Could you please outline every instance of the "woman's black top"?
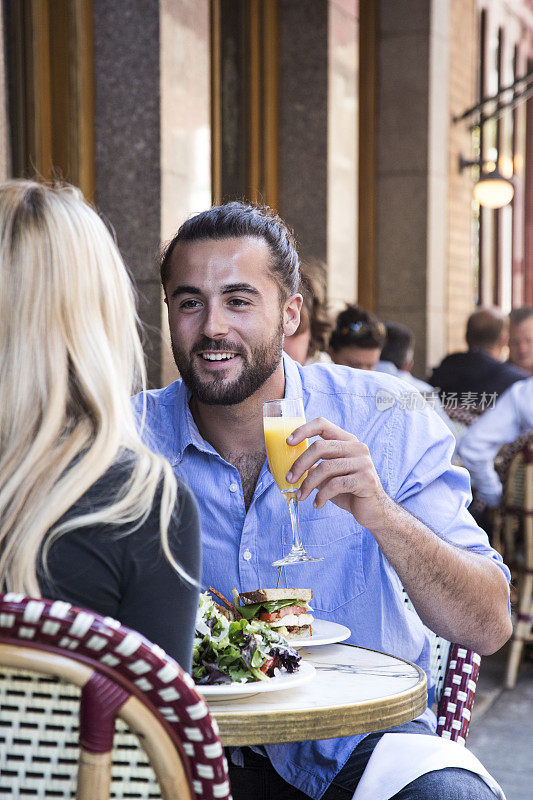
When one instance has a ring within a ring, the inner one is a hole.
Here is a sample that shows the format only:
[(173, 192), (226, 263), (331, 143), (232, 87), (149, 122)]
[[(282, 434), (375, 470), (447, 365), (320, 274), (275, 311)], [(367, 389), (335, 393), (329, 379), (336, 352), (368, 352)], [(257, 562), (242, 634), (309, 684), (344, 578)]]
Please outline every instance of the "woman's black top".
[[(76, 605), (119, 620), (122, 624), (137, 631), (162, 648), (189, 672), (191, 668), (192, 647), (199, 590), (192, 587), (177, 574), (162, 552), (159, 527), (161, 492), (160, 486), (149, 515), (139, 529), (129, 532), (135, 525), (82, 527), (61, 535), (49, 550), (48, 565), (51, 581), (38, 566), (38, 579), (43, 597), (64, 600)], [(178, 478), (178, 496), (168, 531), (169, 544), (173, 556), (191, 577), (199, 581), (201, 572), (200, 527), (196, 501), (187, 486)], [(60, 522), (110, 504), (116, 497), (131, 473), (131, 461), (115, 463), (63, 517)]]

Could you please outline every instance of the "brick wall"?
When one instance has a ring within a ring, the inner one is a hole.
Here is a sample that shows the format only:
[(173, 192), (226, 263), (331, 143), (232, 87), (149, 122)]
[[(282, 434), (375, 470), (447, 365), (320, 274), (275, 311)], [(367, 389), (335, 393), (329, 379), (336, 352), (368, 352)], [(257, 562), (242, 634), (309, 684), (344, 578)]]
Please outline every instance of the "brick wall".
[[(450, 124), (448, 246), (446, 340), (448, 352), (465, 349), (464, 335), (466, 320), (474, 307), (475, 290), (472, 245), (473, 241), (472, 222), (472, 169), (466, 169), (459, 175), (458, 162), (460, 153), (467, 158), (473, 157), (471, 136), (466, 123)], [(476, 102), (478, 51), (478, 25), (475, 0), (451, 0), (450, 17), (451, 32), (450, 43), (450, 118), (461, 113)]]

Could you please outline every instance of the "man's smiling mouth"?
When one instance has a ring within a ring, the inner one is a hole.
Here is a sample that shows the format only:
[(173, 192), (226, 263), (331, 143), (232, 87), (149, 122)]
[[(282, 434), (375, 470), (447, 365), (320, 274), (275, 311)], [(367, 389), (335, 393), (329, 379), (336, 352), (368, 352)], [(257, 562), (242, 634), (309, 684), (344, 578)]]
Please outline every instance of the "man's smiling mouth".
[(226, 361), (234, 358), (239, 354), (228, 352), (204, 352), (200, 354), (201, 358), (208, 361)]

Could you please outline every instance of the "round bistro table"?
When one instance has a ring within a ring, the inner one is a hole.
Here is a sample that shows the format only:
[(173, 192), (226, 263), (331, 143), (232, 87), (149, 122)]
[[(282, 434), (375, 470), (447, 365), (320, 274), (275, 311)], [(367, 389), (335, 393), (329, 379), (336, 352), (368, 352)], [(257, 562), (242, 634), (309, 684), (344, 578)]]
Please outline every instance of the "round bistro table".
[(315, 667), (317, 673), (310, 682), (296, 688), (224, 700), (208, 700), (211, 714), (218, 723), (222, 743), (227, 746), (277, 743), (339, 737), (382, 730), (411, 720), (423, 713), (427, 704), (426, 674), (419, 667), (407, 661), (380, 652), (345, 644), (334, 644), (300, 649), (301, 657)]

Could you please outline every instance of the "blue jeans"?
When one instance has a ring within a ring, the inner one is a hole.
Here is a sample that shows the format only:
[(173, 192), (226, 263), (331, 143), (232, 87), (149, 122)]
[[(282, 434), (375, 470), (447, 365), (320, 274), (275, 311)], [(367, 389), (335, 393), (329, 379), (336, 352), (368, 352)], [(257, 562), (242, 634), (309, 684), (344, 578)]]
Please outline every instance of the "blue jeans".
[[(244, 767), (237, 767), (228, 757), (231, 788), (234, 800), (307, 800), (308, 796), (285, 781), (278, 775), (267, 758), (244, 747)], [(495, 796), (479, 776), (466, 770), (454, 767), (427, 773), (412, 782), (394, 796), (394, 800), (495, 800)], [(381, 732), (368, 735), (354, 750), (346, 763), (322, 796), (321, 800), (351, 800), (354, 792), (375, 746), (384, 732), (399, 732), (435, 735), (426, 725), (420, 722), (412, 722)]]

